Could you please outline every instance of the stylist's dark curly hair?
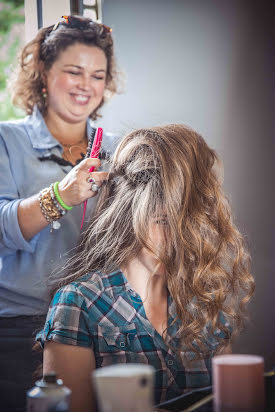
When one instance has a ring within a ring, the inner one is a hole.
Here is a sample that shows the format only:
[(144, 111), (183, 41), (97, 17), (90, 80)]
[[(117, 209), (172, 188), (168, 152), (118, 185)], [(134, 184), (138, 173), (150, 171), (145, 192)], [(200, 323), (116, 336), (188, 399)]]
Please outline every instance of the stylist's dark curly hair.
[(106, 97), (117, 93), (117, 75), (114, 58), (113, 41), (110, 29), (102, 24), (93, 22), (89, 19), (75, 16), (73, 18), (73, 24), (67, 24), (65, 21), (60, 23), (56, 29), (52, 26), (40, 29), (35, 38), (27, 44), (22, 50), (20, 57), (20, 64), (12, 83), (13, 103), (25, 110), (27, 114), (31, 114), (36, 104), (41, 112), (45, 114), (47, 107), (47, 103), (42, 94), (42, 88), (45, 87), (45, 74), (50, 69), (61, 53), (68, 47), (76, 43), (81, 43), (86, 45), (98, 47), (104, 52), (107, 59), (107, 67), (105, 95), (99, 106), (89, 116), (94, 120), (99, 116), (98, 111), (100, 107), (104, 104)]

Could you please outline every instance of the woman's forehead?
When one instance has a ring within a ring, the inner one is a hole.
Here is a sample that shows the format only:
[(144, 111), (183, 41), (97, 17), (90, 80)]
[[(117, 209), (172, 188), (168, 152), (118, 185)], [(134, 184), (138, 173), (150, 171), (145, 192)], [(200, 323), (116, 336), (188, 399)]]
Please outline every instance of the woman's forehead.
[(77, 42), (69, 46), (64, 50), (60, 52), (57, 58), (56, 62), (62, 63), (66, 63), (68, 62), (72, 64), (80, 65), (81, 66), (87, 62), (104, 66), (106, 66), (106, 57), (104, 52), (99, 47), (95, 46), (88, 45)]

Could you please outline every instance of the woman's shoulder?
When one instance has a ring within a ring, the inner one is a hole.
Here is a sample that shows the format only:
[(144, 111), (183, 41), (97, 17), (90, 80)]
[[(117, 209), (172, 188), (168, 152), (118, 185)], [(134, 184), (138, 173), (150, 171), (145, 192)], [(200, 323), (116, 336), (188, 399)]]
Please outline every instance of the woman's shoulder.
[(0, 139), (3, 143), (7, 149), (9, 153), (14, 153), (14, 152), (22, 149), (27, 150), (31, 150), (30, 133), (32, 125), (30, 118), (32, 116), (26, 116), (25, 118), (13, 120), (9, 120), (0, 122)]
[(106, 281), (110, 276), (97, 271), (98, 272), (91, 272), (84, 275), (72, 281), (68, 284), (64, 286), (57, 290), (56, 294), (59, 296), (72, 295), (80, 295), (84, 298), (88, 298), (90, 302), (90, 300), (97, 297), (105, 291), (106, 287)]
[(25, 117), (20, 119), (10, 120), (0, 122), (0, 135), (4, 141), (8, 144), (11, 142), (21, 142), (22, 145), (26, 145), (26, 141), (33, 144), (34, 141), (43, 139), (50, 134), (49, 133), (42, 115), (38, 108), (34, 106), (33, 112)]
[(17, 135), (15, 134), (21, 131), (23, 132), (25, 131), (26, 123), (26, 119), (28, 118), (24, 118), (20, 119), (10, 120), (0, 122), (0, 135), (5, 138), (8, 135), (6, 134)]
[(89, 294), (89, 292), (98, 294), (98, 293), (103, 291), (104, 289), (104, 285), (102, 279), (102, 273), (98, 271), (96, 272), (90, 272), (73, 281), (70, 286), (71, 286), (71, 289), (76, 290), (83, 294), (84, 296), (88, 294)]
[(87, 307), (91, 305), (95, 300), (102, 299), (109, 299), (113, 297), (112, 289), (117, 286), (121, 283), (123, 283), (123, 280), (120, 275), (121, 273), (120, 271), (116, 271), (108, 274), (97, 271), (88, 273), (73, 281), (57, 290), (54, 298), (52, 304), (58, 304), (61, 302), (65, 303), (65, 301), (73, 304), (82, 305), (85, 301)]

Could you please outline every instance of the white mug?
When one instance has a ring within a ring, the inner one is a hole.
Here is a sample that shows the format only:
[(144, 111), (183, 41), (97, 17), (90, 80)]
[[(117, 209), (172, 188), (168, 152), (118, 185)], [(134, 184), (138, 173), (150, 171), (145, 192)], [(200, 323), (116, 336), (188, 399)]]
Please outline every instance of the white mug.
[(153, 394), (155, 370), (151, 365), (141, 364), (129, 363), (127, 364), (117, 364), (96, 369), (92, 374), (92, 379), (95, 390), (100, 412), (153, 412)]

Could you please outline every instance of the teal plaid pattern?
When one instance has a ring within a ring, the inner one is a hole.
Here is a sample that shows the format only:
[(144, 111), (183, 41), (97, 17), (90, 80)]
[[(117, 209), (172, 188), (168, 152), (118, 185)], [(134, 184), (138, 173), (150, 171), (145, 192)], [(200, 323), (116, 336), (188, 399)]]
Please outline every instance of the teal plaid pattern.
[[(211, 356), (207, 359), (196, 360), (191, 363), (186, 360), (194, 358), (194, 353), (184, 348), (178, 353), (172, 348), (179, 349), (180, 341), (178, 334), (179, 322), (176, 318), (175, 306), (171, 297), (168, 297), (168, 310), (169, 316), (166, 342), (154, 328), (147, 318), (140, 296), (132, 290), (126, 278), (120, 270), (110, 274), (92, 273), (84, 276), (57, 291), (51, 303), (44, 328), (36, 337), (43, 347), (45, 341), (52, 340), (71, 345), (75, 345), (93, 348), (97, 368), (118, 363), (143, 363), (153, 365), (156, 371), (155, 380), (155, 402), (158, 403), (180, 395), (187, 390), (211, 385)], [(214, 353), (218, 343), (217, 338), (222, 332), (217, 330), (211, 335), (206, 329), (205, 334), (211, 352)]]

